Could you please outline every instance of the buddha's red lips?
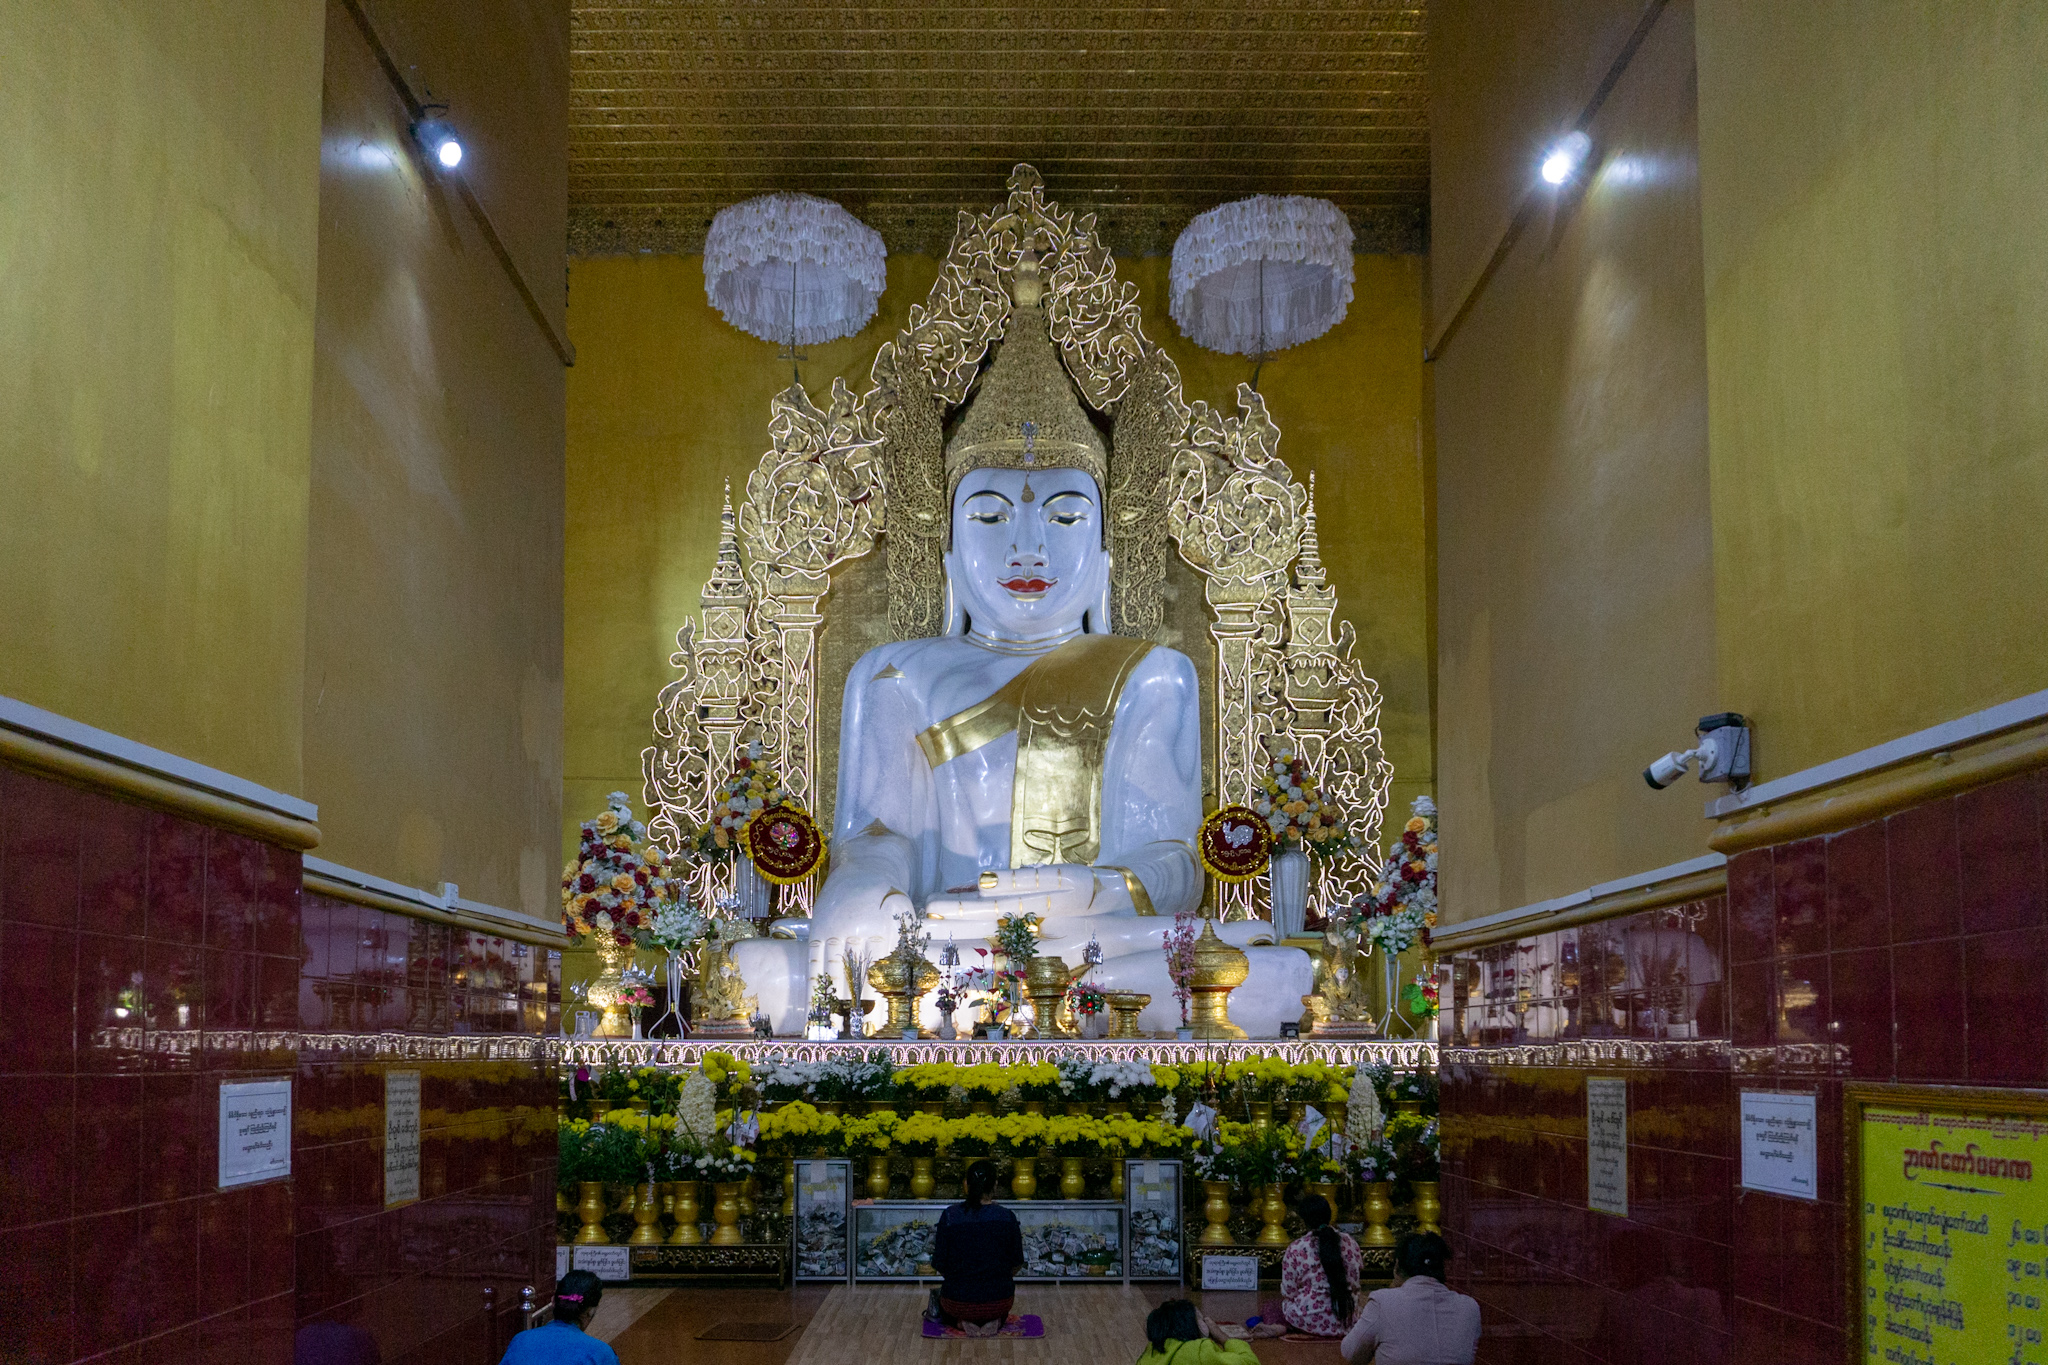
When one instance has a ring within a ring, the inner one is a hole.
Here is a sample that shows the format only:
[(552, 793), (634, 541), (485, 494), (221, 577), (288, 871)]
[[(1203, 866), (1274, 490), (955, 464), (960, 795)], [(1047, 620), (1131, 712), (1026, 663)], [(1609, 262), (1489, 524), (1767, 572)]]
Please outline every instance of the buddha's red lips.
[(1008, 580), (1000, 580), (999, 585), (1014, 593), (1030, 592), (1035, 593), (1042, 593), (1055, 586), (1058, 580), (1053, 580), (1031, 577), (1019, 577)]

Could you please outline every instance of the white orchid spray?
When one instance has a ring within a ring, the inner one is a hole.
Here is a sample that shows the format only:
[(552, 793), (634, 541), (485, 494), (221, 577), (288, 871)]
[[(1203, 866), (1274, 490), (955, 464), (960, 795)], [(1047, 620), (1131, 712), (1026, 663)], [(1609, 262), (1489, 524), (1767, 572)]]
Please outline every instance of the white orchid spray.
[(1344, 1137), (1354, 1146), (1363, 1146), (1377, 1138), (1385, 1126), (1386, 1120), (1370, 1070), (1364, 1066), (1359, 1066), (1350, 1089)]
[(700, 1143), (709, 1143), (716, 1134), (716, 1085), (699, 1069), (693, 1069), (685, 1079), (678, 1101), (676, 1121)]

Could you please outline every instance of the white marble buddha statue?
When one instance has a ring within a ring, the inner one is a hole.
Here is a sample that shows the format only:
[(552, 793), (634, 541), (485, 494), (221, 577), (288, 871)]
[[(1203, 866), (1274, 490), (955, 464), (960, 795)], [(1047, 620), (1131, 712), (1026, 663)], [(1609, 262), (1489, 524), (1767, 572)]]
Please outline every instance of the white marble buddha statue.
[[(1179, 1022), (1161, 946), (1175, 913), (1200, 903), (1204, 877), (1192, 845), (1203, 815), (1199, 689), (1192, 662), (1176, 650), (1109, 633), (1110, 565), (1103, 522), (1109, 460), (1048, 335), (1034, 258), (1019, 262), (1007, 335), (944, 451), (952, 524), (944, 559), (947, 599), (944, 634), (878, 646), (857, 661), (845, 682), (832, 864), (809, 921), (783, 922), (802, 938), (741, 942), (734, 958), (781, 1034), (801, 1029), (812, 979), (823, 970), (839, 981), (844, 947), (863, 941), (877, 960), (894, 947), (897, 916), (914, 901), (930, 915), (935, 940), (954, 939), (970, 960), (1005, 913), (1042, 915), (1040, 950), (1078, 966), (1091, 939), (1105, 957), (1088, 978), (1101, 987), (1151, 993), (1141, 1027), (1164, 1030)], [(1217, 925), (1221, 937), (1250, 951), (1251, 978), (1231, 996), (1232, 1018), (1254, 1036), (1273, 1036), (1312, 987), (1312, 962), (1301, 950), (1270, 947), (1270, 925), (1250, 920)]]

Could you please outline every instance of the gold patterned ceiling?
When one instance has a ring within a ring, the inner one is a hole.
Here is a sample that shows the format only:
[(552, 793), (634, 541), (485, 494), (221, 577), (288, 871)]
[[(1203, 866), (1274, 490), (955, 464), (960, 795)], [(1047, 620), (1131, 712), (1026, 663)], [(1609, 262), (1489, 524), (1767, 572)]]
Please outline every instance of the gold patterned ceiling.
[(876, 227), (895, 250), (944, 251), (960, 208), (980, 211), (999, 198), (1011, 165), (1030, 160), (1066, 208), (1095, 210), (1118, 252), (1164, 252), (1193, 213), (1251, 193), (1300, 193), (1330, 198), (1349, 214), (1363, 250), (1423, 250), (1429, 138), (1422, 0), (1177, 0), (1153, 4), (760, 1), (573, 0), (569, 195), (572, 252), (696, 251), (716, 210), (759, 193), (795, 189), (835, 199)]

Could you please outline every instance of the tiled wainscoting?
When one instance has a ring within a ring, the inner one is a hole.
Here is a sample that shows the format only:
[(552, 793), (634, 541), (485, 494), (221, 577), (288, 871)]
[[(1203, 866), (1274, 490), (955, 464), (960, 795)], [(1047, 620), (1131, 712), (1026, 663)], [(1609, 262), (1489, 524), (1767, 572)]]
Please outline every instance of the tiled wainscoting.
[[(290, 1362), (302, 1328), (338, 1341), (373, 1339), (382, 1362), (482, 1363), (491, 1342), (483, 1289), (494, 1290), (502, 1341), (523, 1285), (552, 1281), (554, 1076), (538, 1043), (559, 1009), (548, 952), (303, 893), (297, 852), (0, 764), (0, 1151), (0, 1248), (0, 1356), (26, 1362)], [(217, 1098), (222, 1080), (294, 1077), (294, 1168), (290, 1180), (218, 1189)], [(422, 1200), (386, 1211), (382, 1192), (383, 1072), (417, 1070), (422, 1078)]]
[[(1457, 958), (1443, 1057), (1444, 1198), (1455, 1247), (1454, 1278), (1485, 1306), (1484, 1361), (1757, 1362), (1791, 1365), (1845, 1360), (1850, 1270), (1844, 1263), (1842, 1085), (1848, 1079), (2019, 1087), (2048, 1085), (2048, 875), (2043, 872), (2048, 776), (2037, 772), (1934, 800), (1832, 835), (1743, 852), (1729, 860), (1726, 902), (1718, 898), (1472, 950)], [(1742, 1090), (1811, 1090), (1819, 1097), (1819, 1199), (1813, 1202), (1739, 1191), (1737, 1097)], [(1629, 1080), (1628, 1219), (1587, 1208), (1586, 1077), (1597, 1074)]]

